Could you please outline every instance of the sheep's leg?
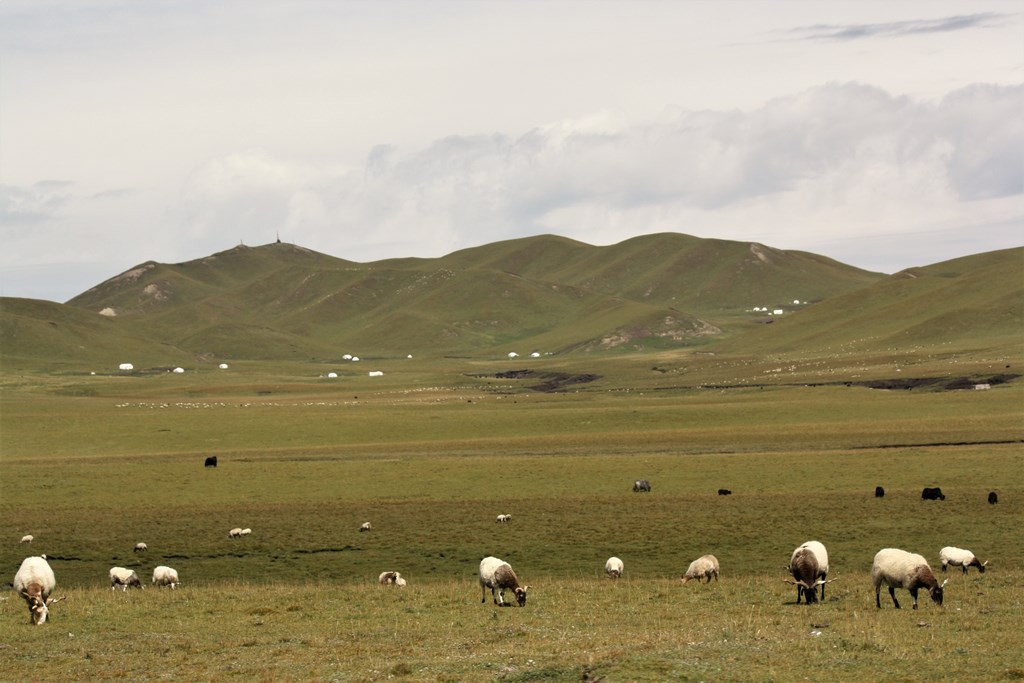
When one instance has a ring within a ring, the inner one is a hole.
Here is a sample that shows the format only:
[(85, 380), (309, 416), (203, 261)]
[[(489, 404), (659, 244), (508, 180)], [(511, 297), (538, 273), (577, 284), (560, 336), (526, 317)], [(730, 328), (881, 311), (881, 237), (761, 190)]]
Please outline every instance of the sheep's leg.
[(481, 583), (482, 597), (481, 602), (482, 604), (486, 602), (486, 588), (487, 587), (482, 584)]
[(912, 607), (915, 611), (918, 607), (917, 597), (918, 590), (915, 588), (909, 590), (913, 600), (913, 605)]
[[(900, 609), (900, 606), (897, 600), (895, 592), (895, 588), (893, 586), (889, 586), (889, 592), (892, 598), (894, 605), (896, 609)], [(916, 597), (915, 599), (915, 609), (916, 607)]]
[(947, 571), (948, 563), (945, 561), (943, 561), (942, 564), (942, 571), (945, 572)]
[(880, 583), (876, 588), (876, 607), (880, 609), (881, 605), (880, 604)]
[[(504, 604), (504, 588), (497, 590), (497, 599), (494, 603), (502, 607)], [(493, 593), (493, 588), (492, 591)]]
[(825, 585), (823, 582), (821, 585), (821, 593), (820, 598), (821, 602), (824, 602), (825, 598)]
[(962, 570), (965, 575), (968, 573), (968, 565), (964, 564), (966, 565), (962, 565)]

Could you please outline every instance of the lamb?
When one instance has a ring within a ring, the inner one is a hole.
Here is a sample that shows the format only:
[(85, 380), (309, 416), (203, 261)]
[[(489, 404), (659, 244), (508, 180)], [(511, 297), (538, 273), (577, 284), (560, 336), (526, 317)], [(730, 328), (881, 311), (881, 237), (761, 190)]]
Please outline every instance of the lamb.
[(605, 568), (605, 572), (608, 577), (612, 579), (617, 579), (621, 577), (624, 567), (623, 561), (617, 557), (611, 557), (606, 561)]
[(124, 593), (130, 587), (145, 589), (137, 573), (133, 570), (115, 566), (110, 569), (109, 573), (111, 584), (111, 590), (115, 590), (119, 585)]
[(371, 523), (367, 521), (363, 523), (360, 527), (359, 531), (364, 532), (371, 531), (372, 527)]
[(249, 528), (243, 528), (240, 532), (239, 536), (246, 536), (251, 535), (253, 529)]
[(176, 570), (170, 567), (161, 565), (154, 568), (151, 582), (159, 587), (169, 586), (173, 591), (180, 582), (178, 574)]
[[(801, 596), (805, 598), (806, 605), (818, 602), (817, 587), (822, 585), (822, 599), (824, 595), (824, 586), (826, 582), (824, 576), (827, 572), (827, 554), (824, 559), (825, 564), (823, 572), (816, 548), (809, 545), (817, 542), (808, 542), (795, 549), (792, 555), (788, 568), (794, 580), (783, 580), (786, 582), (797, 586), (797, 604), (800, 604)], [(819, 544), (821, 553), (825, 548)]]
[(499, 514), (496, 518), (496, 522), (501, 523), (505, 523), (511, 521), (513, 515), (509, 514)]
[(876, 606), (880, 608), (880, 589), (883, 582), (887, 585), (896, 609), (900, 607), (895, 595), (895, 588), (900, 587), (909, 591), (913, 600), (913, 609), (917, 609), (917, 596), (919, 588), (925, 588), (934, 602), (941, 606), (943, 601), (943, 588), (946, 582), (939, 584), (923, 556), (892, 548), (879, 550), (874, 559), (871, 575), (876, 594)]
[(689, 567), (681, 578), (683, 584), (695, 579), (699, 582), (706, 577), (709, 584), (713, 575), (716, 582), (718, 581), (719, 567), (719, 562), (714, 555), (707, 554), (690, 563)]
[(134, 547), (133, 552), (143, 552), (148, 550), (148, 545), (143, 542), (137, 542)]
[(28, 534), (30, 535), (25, 535), (21, 538), (20, 543), (27, 543), (31, 544), (34, 539), (34, 535)]
[(947, 565), (951, 565), (955, 567), (961, 567), (964, 574), (968, 574), (968, 567), (973, 566), (977, 567), (980, 573), (984, 573), (986, 568), (987, 562), (982, 563), (971, 551), (953, 547), (945, 547), (940, 550), (940, 558), (943, 572), (947, 572)]
[(230, 530), (228, 534), (228, 538), (239, 538), (242, 534), (242, 528), (237, 528), (237, 527)]
[(26, 602), (30, 613), (30, 623), (37, 625), (45, 623), (47, 619), (49, 606), (65, 598), (54, 599), (50, 597), (56, 586), (55, 576), (44, 556), (24, 558), (14, 578), (13, 587)]
[(528, 586), (521, 585), (515, 573), (509, 564), (493, 556), (487, 556), (481, 562), (479, 568), (479, 581), (482, 591), (482, 603), (486, 603), (486, 589), (490, 587), (494, 604), (501, 606), (509, 606), (504, 600), (504, 593), (507, 588), (513, 590), (520, 608), (526, 604)]

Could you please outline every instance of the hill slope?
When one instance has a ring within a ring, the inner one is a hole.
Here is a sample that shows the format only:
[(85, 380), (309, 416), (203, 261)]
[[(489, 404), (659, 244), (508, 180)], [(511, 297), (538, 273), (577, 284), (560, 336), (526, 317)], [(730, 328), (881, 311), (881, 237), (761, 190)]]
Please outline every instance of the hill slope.
[[(538, 236), (465, 249), (437, 259), (393, 259), (362, 265), (285, 243), (240, 247), (182, 264), (145, 263), (93, 287), (64, 305), (4, 299), (1, 309), (5, 358), (108, 356), (130, 349), (144, 350), (154, 364), (196, 358), (332, 360), (347, 352), (363, 355), (492, 355), (506, 352), (667, 349), (714, 342), (716, 350), (759, 353), (802, 346), (825, 348), (871, 338), (871, 345), (944, 340), (952, 334), (973, 344), (1021, 331), (1021, 249), (982, 254), (889, 276), (863, 271), (817, 255), (749, 243), (701, 239), (677, 233), (638, 237), (613, 246), (597, 247), (555, 236)], [(780, 318), (750, 313), (754, 307), (787, 308)], [(792, 300), (804, 302), (793, 314)]]

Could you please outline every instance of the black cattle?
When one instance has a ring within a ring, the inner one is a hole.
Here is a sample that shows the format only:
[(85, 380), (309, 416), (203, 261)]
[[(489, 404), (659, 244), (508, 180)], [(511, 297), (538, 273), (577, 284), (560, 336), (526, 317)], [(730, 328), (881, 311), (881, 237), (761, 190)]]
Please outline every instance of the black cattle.
[(718, 495), (723, 496), (731, 495), (732, 491), (731, 490), (722, 488), (723, 489), (718, 489)]
[(648, 480), (636, 480), (633, 485), (633, 492), (651, 492), (651, 486)]
[(939, 487), (925, 487), (922, 491), (922, 500), (946, 500), (944, 495)]
[(204, 467), (217, 467), (217, 456), (210, 456), (205, 458)]
[(884, 497), (885, 493), (884, 487), (880, 486), (876, 486), (875, 491), (875, 496), (876, 498), (880, 498)]
[(994, 504), (998, 503), (998, 496), (995, 491), (991, 491), (988, 495), (988, 504)]

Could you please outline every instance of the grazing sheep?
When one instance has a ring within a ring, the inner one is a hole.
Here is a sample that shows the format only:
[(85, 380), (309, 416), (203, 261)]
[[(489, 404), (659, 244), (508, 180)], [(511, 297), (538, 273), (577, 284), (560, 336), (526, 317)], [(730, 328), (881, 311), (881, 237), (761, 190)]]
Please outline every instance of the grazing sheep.
[(961, 567), (964, 574), (968, 574), (968, 567), (973, 566), (977, 567), (980, 573), (984, 573), (987, 565), (988, 561), (982, 563), (971, 551), (954, 547), (945, 547), (940, 550), (940, 558), (943, 572), (947, 572), (947, 565), (951, 565), (955, 567)]
[(874, 559), (871, 575), (876, 594), (876, 606), (880, 609), (880, 588), (884, 582), (887, 586), (895, 607), (900, 608), (895, 593), (895, 588), (900, 587), (909, 591), (913, 600), (913, 609), (917, 609), (917, 596), (919, 588), (925, 588), (934, 602), (941, 606), (943, 601), (943, 588), (946, 582), (939, 584), (923, 556), (892, 548), (879, 550)]
[(877, 498), (881, 498), (885, 496), (885, 491), (883, 487), (881, 486), (876, 486), (875, 491), (875, 497)]
[(635, 480), (633, 486), (633, 492), (651, 492), (651, 486), (648, 480), (642, 479), (644, 480)]
[(145, 589), (136, 571), (116, 566), (110, 569), (109, 573), (111, 584), (111, 589), (113, 590), (120, 586), (123, 592), (130, 587)]
[(504, 602), (504, 593), (507, 588), (513, 590), (520, 608), (526, 604), (528, 586), (521, 585), (515, 573), (509, 564), (497, 558), (490, 556), (482, 560), (479, 567), (479, 581), (482, 591), (482, 603), (486, 603), (486, 592), (487, 588), (491, 589), (494, 604), (501, 606), (507, 606), (510, 604)]
[(14, 578), (12, 585), (14, 589), (26, 601), (30, 614), (30, 623), (37, 625), (45, 623), (47, 619), (49, 606), (65, 598), (54, 599), (49, 596), (57, 586), (55, 576), (45, 557), (26, 557), (21, 564)]
[(407, 585), (407, 581), (404, 577), (398, 576), (395, 580), (394, 585), (399, 588), (403, 588)]
[(360, 527), (359, 531), (364, 532), (371, 531), (372, 529), (371, 523), (367, 521), (363, 523)]
[(825, 581), (828, 571), (828, 559), (826, 549), (820, 542), (810, 541), (803, 544), (794, 550), (788, 568), (794, 580), (784, 580), (797, 587), (797, 604), (800, 604), (801, 596), (805, 598), (806, 604), (818, 603), (817, 587), (822, 586), (821, 599), (824, 600), (824, 585), (830, 581)]
[(134, 547), (133, 552), (141, 552), (148, 551), (148, 545), (144, 542), (137, 542)]
[(922, 500), (945, 500), (945, 496), (939, 487), (925, 487), (922, 491)]
[(207, 456), (204, 461), (204, 467), (208, 467), (216, 468), (218, 463), (217, 456)]
[(240, 533), (239, 535), (242, 536), (247, 536), (252, 534), (252, 529), (250, 528), (243, 528)]
[(242, 534), (242, 528), (237, 528), (237, 527), (230, 530), (228, 534), (228, 538), (239, 538)]
[(608, 577), (612, 579), (617, 579), (621, 577), (624, 567), (623, 561), (617, 557), (611, 557), (606, 561), (605, 568), (605, 572)]
[(383, 585), (394, 585), (401, 576), (399, 572), (393, 571), (385, 571), (380, 574), (378, 578), (379, 583)]
[(688, 568), (681, 578), (683, 585), (690, 580), (696, 580), (699, 582), (706, 577), (709, 584), (713, 575), (716, 582), (718, 581), (719, 569), (719, 562), (714, 555), (707, 554), (690, 563)]
[(991, 491), (988, 495), (988, 504), (998, 504), (998, 495), (996, 491)]
[(153, 569), (152, 583), (160, 587), (169, 586), (173, 591), (180, 582), (177, 571), (171, 567), (165, 566), (158, 566)]
[(20, 543), (27, 543), (31, 544), (34, 539), (34, 535), (28, 534), (30, 535), (26, 535), (21, 538)]
[(723, 496), (731, 495), (732, 491), (728, 489), (723, 488), (719, 488), (721, 489), (718, 489), (718, 495)]

